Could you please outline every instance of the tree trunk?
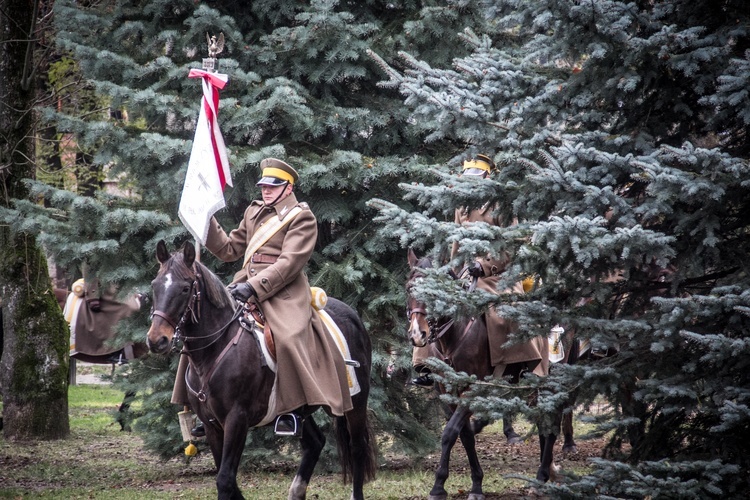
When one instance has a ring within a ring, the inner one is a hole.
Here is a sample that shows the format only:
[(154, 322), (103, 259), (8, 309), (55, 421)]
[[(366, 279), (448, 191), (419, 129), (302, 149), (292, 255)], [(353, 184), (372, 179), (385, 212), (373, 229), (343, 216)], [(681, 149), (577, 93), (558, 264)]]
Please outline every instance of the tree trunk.
[[(15, 231), (13, 224), (0, 227), (0, 296), (2, 311), (3, 350), (0, 360), (0, 382), (3, 400), (3, 434), (8, 439), (57, 439), (69, 435), (67, 388), (69, 331), (53, 293), (45, 258), (33, 235)], [(0, 200), (3, 208), (12, 208), (12, 200), (26, 198), (29, 193), (22, 180), (34, 177), (34, 125), (32, 104), (35, 94), (33, 69), (33, 47), (36, 3), (25, 0), (0, 0), (0, 178), (2, 182)]]

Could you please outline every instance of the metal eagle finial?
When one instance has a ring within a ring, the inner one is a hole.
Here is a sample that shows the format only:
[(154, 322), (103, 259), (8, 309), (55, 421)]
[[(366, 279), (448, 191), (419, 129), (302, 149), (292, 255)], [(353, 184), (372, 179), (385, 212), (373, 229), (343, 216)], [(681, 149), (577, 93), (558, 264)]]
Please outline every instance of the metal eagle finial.
[(221, 32), (218, 37), (214, 36), (209, 36), (209, 33), (206, 34), (207, 38), (209, 57), (214, 58), (223, 51), (225, 41), (223, 32)]

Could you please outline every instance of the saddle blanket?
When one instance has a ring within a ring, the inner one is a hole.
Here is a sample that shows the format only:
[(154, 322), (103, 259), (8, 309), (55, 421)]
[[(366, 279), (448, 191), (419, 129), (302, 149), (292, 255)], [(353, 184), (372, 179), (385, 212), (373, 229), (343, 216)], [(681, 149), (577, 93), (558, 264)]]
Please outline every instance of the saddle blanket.
[[(351, 353), (345, 337), (331, 316), (325, 310), (317, 310), (329, 334), (332, 338), (337, 346), (344, 360), (351, 359)], [(267, 344), (265, 340), (263, 328), (259, 327), (256, 322), (254, 329), (255, 334), (261, 347), (266, 363), (275, 374), (277, 370), (277, 365), (270, 352)], [(346, 364), (347, 379), (351, 397), (357, 394), (362, 390), (357, 379), (354, 367)]]
[[(351, 353), (346, 339), (338, 326), (330, 315), (325, 310), (315, 310), (321, 318), (328, 332), (331, 336), (345, 360), (351, 359)], [(277, 365), (268, 348), (265, 338), (263, 329), (256, 323), (253, 331), (260, 345), (266, 362), (269, 368), (276, 374), (277, 369)], [(347, 379), (351, 396), (358, 394), (361, 390), (354, 367), (347, 364), (346, 367), (347, 375)], [(276, 398), (276, 384), (275, 382), (269, 399), (269, 412), (261, 422), (255, 426), (259, 427), (270, 423), (276, 416), (274, 411)]]

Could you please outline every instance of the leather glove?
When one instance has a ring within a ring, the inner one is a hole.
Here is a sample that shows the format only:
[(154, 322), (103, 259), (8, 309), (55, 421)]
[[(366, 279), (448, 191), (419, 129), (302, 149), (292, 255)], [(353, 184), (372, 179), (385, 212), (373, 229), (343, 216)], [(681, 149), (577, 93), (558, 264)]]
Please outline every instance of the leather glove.
[(243, 303), (253, 296), (257, 296), (256, 292), (250, 283), (246, 282), (241, 282), (243, 283), (238, 283), (229, 285), (228, 289), (232, 296), (237, 300)]
[(468, 267), (467, 271), (470, 276), (474, 278), (480, 278), (484, 276), (484, 271), (481, 264), (479, 262), (475, 262), (470, 266)]

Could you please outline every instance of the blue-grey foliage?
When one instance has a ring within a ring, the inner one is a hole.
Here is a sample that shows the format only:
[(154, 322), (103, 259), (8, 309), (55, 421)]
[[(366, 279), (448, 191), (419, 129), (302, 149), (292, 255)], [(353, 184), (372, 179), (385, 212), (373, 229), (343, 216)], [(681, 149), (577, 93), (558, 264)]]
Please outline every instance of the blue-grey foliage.
[[(740, 0), (647, 2), (545, 0), (530, 2), (496, 0), (481, 2), (492, 20), (484, 31), (466, 30), (461, 37), (471, 53), (439, 66), (405, 50), (398, 58), (372, 54), (383, 70), (382, 87), (399, 90), (429, 144), (452, 142), (465, 147), (424, 183), (401, 183), (405, 199), (415, 202), (417, 209), (375, 200), (383, 235), (437, 257), (444, 267), (450, 242), (460, 242), (463, 261), (475, 253), (511, 254), (514, 262), (499, 284), (501, 288), (529, 275), (535, 278), (534, 290), (524, 295), (507, 294), (493, 299), (496, 309), (519, 322), (518, 341), (547, 333), (554, 324), (562, 325), (576, 340), (590, 340), (594, 347), (618, 351), (614, 356), (554, 368), (547, 380), (524, 382), (539, 389), (536, 407), (512, 397), (517, 390), (505, 383), (474, 381), (461, 374), (444, 374), (451, 388), (469, 387), (469, 396), (461, 399), (477, 412), (495, 416), (521, 409), (546, 425), (544, 414), (561, 409), (569, 393), (585, 404), (604, 403), (611, 411), (601, 430), (610, 431), (609, 460), (594, 460), (590, 474), (548, 489), (554, 498), (677, 498), (736, 497), (746, 490), (750, 436), (748, 336), (748, 232), (750, 220), (750, 139), (748, 135), (750, 12)], [(487, 296), (468, 297), (459, 285), (445, 286), (444, 268), (426, 274), (414, 290), (435, 314), (450, 313), (487, 305)], [(449, 220), (455, 207), (489, 202), (513, 225), (505, 230), (458, 227)], [(491, 181), (473, 187), (454, 175), (462, 159), (477, 152), (491, 155), (501, 168)]]

